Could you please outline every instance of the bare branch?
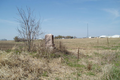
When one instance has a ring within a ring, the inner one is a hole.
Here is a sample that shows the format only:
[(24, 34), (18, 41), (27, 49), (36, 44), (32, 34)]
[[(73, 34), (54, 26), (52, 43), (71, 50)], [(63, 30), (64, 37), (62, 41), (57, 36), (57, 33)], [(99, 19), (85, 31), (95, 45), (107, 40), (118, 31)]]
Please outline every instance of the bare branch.
[(33, 40), (34, 40), (42, 34), (40, 26), (40, 20), (36, 22), (36, 20), (34, 16), (33, 15), (33, 11), (31, 11), (30, 7), (29, 9), (28, 7), (26, 12), (22, 9), (17, 8), (19, 16), (20, 16), (20, 19), (18, 19), (20, 24), (21, 24), (20, 29), (18, 29), (18, 31), (20, 35), (22, 38), (27, 40), (27, 43), (28, 51), (30, 51)]

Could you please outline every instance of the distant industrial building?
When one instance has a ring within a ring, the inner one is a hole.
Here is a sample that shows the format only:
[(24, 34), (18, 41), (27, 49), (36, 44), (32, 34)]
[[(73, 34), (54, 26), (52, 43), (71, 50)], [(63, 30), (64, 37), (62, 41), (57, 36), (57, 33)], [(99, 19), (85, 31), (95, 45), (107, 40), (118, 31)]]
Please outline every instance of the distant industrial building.
[(99, 38), (120, 38), (120, 35), (115, 35), (111, 36), (101, 35), (103, 36), (99, 36)]
[(104, 35), (100, 35), (102, 36), (99, 36), (99, 38), (106, 38), (108, 36)]
[(95, 38), (97, 37), (93, 37), (89, 36), (89, 38)]
[(110, 37), (112, 38), (120, 38), (120, 35), (114, 35), (112, 36)]

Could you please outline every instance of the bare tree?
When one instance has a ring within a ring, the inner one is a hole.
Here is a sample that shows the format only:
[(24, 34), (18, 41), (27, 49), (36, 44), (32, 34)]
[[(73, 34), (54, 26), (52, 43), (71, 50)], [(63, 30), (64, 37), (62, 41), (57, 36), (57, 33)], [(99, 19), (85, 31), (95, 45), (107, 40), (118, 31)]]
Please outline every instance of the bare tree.
[(19, 17), (20, 15), (20, 19), (18, 19), (18, 20), (20, 24), (20, 28), (18, 28), (18, 32), (20, 33), (21, 38), (25, 39), (27, 41), (26, 44), (28, 51), (32, 50), (31, 49), (32, 44), (33, 46), (33, 41), (39, 37), (42, 33), (40, 26), (40, 20), (36, 21), (35, 17), (33, 15), (33, 10), (32, 12), (31, 8), (27, 8), (27, 10), (26, 11), (21, 8), (22, 9), (17, 8), (18, 12)]

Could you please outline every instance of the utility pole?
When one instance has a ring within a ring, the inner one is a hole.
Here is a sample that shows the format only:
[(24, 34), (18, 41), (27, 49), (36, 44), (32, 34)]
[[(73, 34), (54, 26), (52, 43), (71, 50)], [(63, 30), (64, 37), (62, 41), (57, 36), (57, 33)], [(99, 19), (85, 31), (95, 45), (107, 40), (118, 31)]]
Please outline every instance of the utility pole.
[(89, 36), (88, 26), (88, 22), (87, 25), (87, 39)]

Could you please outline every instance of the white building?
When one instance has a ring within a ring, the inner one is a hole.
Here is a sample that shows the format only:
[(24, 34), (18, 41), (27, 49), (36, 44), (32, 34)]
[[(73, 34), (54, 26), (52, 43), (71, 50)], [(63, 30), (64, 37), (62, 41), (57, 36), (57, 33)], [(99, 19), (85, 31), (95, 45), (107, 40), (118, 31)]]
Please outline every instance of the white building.
[(112, 36), (110, 37), (112, 38), (120, 38), (120, 35), (114, 35)]
[(89, 38), (92, 38), (90, 35)]
[(103, 36), (99, 36), (99, 38), (120, 38), (120, 35), (115, 35), (111, 36), (101, 35)]
[(99, 36), (99, 38), (106, 38), (108, 36), (105, 35), (101, 35), (103, 36)]

